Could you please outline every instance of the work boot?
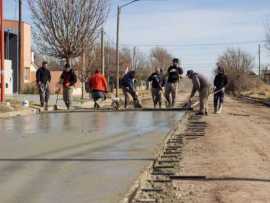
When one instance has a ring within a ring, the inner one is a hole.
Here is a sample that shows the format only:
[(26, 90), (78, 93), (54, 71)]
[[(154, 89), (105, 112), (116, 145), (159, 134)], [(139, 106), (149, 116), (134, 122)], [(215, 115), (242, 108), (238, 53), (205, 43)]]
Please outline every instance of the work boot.
[(48, 103), (46, 103), (45, 106), (44, 110), (47, 111), (48, 111)]
[(134, 108), (142, 108), (142, 106), (139, 101), (140, 100), (135, 99), (137, 100), (134, 100)]
[(214, 106), (214, 111), (215, 115), (217, 112), (217, 108), (218, 107)]
[(96, 102), (95, 101), (94, 108), (95, 109), (99, 109), (100, 107), (100, 105)]

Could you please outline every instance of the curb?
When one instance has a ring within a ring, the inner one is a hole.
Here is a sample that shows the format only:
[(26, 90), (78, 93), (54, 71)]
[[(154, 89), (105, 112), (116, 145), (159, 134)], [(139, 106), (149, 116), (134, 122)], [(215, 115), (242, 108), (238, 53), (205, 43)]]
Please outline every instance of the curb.
[(4, 119), (11, 118), (19, 116), (25, 116), (37, 114), (39, 112), (35, 109), (23, 109), (25, 110), (15, 111), (3, 113), (0, 113), (0, 119)]
[[(151, 169), (153, 165), (153, 163), (152, 161), (149, 165), (137, 179), (136, 181), (124, 198), (121, 202), (122, 203), (132, 203), (137, 193), (140, 189), (141, 182), (144, 176), (145, 177)], [(188, 111), (186, 111), (183, 116), (180, 120), (176, 121), (174, 127), (171, 128), (162, 142), (162, 147), (166, 142), (180, 127), (189, 117), (190, 116), (190, 112)], [(159, 149), (157, 154), (156, 157), (158, 157), (161, 149)]]

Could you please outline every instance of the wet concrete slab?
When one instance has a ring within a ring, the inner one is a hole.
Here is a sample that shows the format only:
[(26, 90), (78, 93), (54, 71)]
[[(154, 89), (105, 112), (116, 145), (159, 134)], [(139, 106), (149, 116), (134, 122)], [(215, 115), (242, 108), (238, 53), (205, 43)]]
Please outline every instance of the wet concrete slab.
[(167, 133), (184, 114), (180, 112), (104, 112), (100, 113), (76, 113), (54, 114), (45, 114), (7, 119), (0, 122), (1, 135), (0, 150), (0, 201), (9, 203), (18, 202), (38, 202), (67, 203), (71, 202), (112, 203), (120, 201), (142, 171), (150, 164)]

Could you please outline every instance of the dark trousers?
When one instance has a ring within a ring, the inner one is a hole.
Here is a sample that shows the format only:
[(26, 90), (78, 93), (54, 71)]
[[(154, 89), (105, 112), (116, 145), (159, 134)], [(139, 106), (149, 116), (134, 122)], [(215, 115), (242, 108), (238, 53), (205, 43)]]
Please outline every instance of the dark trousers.
[(69, 108), (70, 110), (70, 108), (72, 105), (72, 96), (73, 88), (71, 87), (63, 87), (63, 99), (65, 104), (68, 110)]
[(161, 108), (162, 102), (162, 98), (161, 89), (159, 88), (152, 88), (152, 98), (154, 105), (155, 108), (158, 103), (160, 108)]
[(129, 96), (130, 94), (133, 100), (134, 106), (138, 103), (138, 97), (136, 93), (132, 88), (124, 87), (123, 88), (123, 92), (125, 100), (125, 108), (127, 108), (129, 101)]
[(40, 103), (43, 108), (45, 102), (46, 105), (48, 105), (48, 103), (50, 95), (49, 86), (50, 85), (43, 84), (39, 85), (39, 91), (40, 99)]
[(219, 91), (221, 92), (216, 92), (218, 93), (214, 94), (214, 106), (215, 110), (218, 110), (220, 107), (224, 102), (224, 92), (223, 91)]
[(169, 83), (169, 81), (166, 85), (165, 90), (165, 95), (168, 105), (169, 107), (170, 105), (170, 107), (175, 105), (176, 93), (177, 88), (177, 84), (175, 83)]

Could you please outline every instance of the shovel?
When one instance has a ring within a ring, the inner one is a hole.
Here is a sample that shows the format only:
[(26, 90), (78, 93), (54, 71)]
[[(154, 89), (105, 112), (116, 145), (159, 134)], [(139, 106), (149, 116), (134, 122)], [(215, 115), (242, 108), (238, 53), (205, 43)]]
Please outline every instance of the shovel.
[(57, 91), (57, 95), (56, 102), (54, 106), (54, 110), (57, 111), (58, 110), (58, 106), (57, 103), (58, 105), (59, 93), (61, 91)]

